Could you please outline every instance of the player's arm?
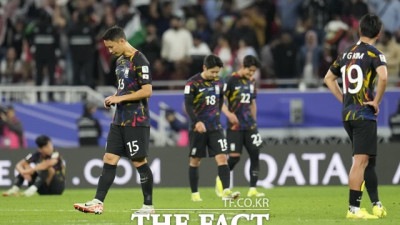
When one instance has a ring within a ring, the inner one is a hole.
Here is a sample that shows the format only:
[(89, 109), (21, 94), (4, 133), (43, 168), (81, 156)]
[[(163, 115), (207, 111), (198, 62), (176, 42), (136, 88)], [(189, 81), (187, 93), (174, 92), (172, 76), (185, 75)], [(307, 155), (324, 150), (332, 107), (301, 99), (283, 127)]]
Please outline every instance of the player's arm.
[(255, 99), (252, 99), (250, 107), (251, 114), (254, 120), (256, 121), (256, 118), (257, 114), (256, 116), (257, 108)]
[(16, 166), (17, 171), (20, 173), (23, 178), (29, 182), (31, 182), (32, 178), (32, 176), (30, 176), (34, 173), (30, 170), (32, 169), (29, 164), (29, 162), (25, 159), (23, 159), (19, 161)]
[(333, 74), (331, 70), (328, 70), (327, 74), (325, 76), (324, 81), (327, 86), (336, 98), (342, 103), (343, 101), (343, 95), (341, 90), (339, 86), (337, 81), (338, 77), (337, 76)]
[(194, 112), (194, 106), (193, 104), (194, 98), (192, 94), (190, 85), (186, 85), (188, 86), (185, 86), (185, 106), (186, 112), (189, 118), (194, 125), (194, 131), (197, 132), (202, 132), (200, 133), (206, 132), (206, 129), (204, 123), (197, 118)]
[(107, 105), (116, 104), (126, 101), (137, 101), (142, 99), (149, 98), (152, 94), (152, 85), (150, 84), (145, 84), (137, 91), (133, 93), (125, 95), (119, 96), (115, 96), (115, 95), (107, 97), (105, 100), (105, 104)]
[(235, 113), (230, 111), (228, 108), (226, 103), (229, 102), (228, 99), (230, 95), (231, 91), (232, 83), (232, 79), (229, 79), (227, 83), (224, 86), (223, 90), (224, 94), (223, 103), (224, 103), (222, 107), (222, 112), (225, 114), (228, 119), (230, 123), (235, 124), (239, 123), (238, 119)]
[(378, 77), (378, 81), (376, 95), (373, 101), (365, 102), (363, 103), (374, 107), (375, 111), (375, 115), (377, 115), (379, 112), (379, 104), (380, 104), (387, 86), (387, 69), (385, 65), (381, 65), (376, 69)]
[[(229, 110), (225, 103), (224, 103), (222, 107), (222, 112), (225, 114), (229, 121), (230, 122), (233, 124), (235, 124), (239, 123), (239, 122), (235, 113), (229, 111)], [(226, 97), (225, 98), (226, 100)]]
[(52, 158), (45, 160), (37, 165), (33, 168), (32, 169), (33, 172), (37, 171), (46, 170), (50, 168), (51, 167), (52, 167), (57, 164), (58, 160), (57, 158)]
[(26, 170), (32, 169), (31, 168), (27, 160), (25, 159), (23, 159), (19, 161), (16, 165), (16, 169), (19, 173), (23, 174), (27, 171)]

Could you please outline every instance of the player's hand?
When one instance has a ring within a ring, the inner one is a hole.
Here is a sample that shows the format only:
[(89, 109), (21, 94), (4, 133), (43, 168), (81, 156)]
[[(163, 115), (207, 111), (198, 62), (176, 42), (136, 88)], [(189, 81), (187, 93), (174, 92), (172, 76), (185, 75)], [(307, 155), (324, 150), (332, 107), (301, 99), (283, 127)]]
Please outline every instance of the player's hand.
[(227, 117), (230, 123), (234, 124), (238, 124), (239, 122), (237, 116), (233, 113), (231, 113), (227, 115)]
[(105, 108), (108, 109), (110, 108), (110, 106), (117, 104), (121, 102), (121, 100), (119, 96), (111, 95), (113, 96), (109, 96), (105, 99), (104, 104)]
[(206, 132), (206, 130), (205, 126), (203, 122), (197, 122), (195, 125), (194, 130), (195, 132), (204, 133)]
[(378, 103), (377, 103), (373, 101), (368, 101), (370, 102), (363, 102), (364, 105), (368, 105), (373, 107), (375, 111), (375, 115), (378, 115), (379, 111), (379, 107)]

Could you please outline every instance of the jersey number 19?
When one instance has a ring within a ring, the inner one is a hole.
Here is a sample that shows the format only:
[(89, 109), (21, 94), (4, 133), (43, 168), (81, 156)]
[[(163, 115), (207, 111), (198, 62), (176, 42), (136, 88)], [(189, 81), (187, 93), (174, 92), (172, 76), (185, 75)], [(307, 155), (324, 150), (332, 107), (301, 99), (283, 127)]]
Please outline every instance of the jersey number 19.
[[(343, 93), (345, 94), (348, 92), (347, 91), (351, 94), (355, 94), (359, 92), (361, 90), (363, 82), (363, 73), (361, 68), (359, 65), (353, 64), (347, 70), (347, 66), (346, 65), (341, 67), (340, 72), (341, 70), (343, 85)], [(354, 84), (355, 84), (356, 87), (354, 89), (346, 86), (346, 75), (349, 82), (349, 83)], [(355, 70), (356, 74), (356, 78), (353, 78), (352, 75), (353, 70)]]

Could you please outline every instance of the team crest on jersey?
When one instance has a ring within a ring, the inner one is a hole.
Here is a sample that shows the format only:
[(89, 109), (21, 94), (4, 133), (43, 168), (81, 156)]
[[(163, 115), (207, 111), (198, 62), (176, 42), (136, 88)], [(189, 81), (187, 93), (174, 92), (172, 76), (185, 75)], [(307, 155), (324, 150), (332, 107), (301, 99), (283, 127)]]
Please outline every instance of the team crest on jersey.
[(220, 94), (220, 88), (217, 84), (215, 87), (215, 92), (216, 94)]
[(127, 78), (128, 78), (129, 72), (129, 68), (126, 67), (124, 71), (124, 77)]
[(184, 94), (190, 94), (190, 85), (186, 85), (184, 90)]
[(382, 54), (380, 54), (379, 57), (381, 62), (382, 62), (386, 63), (386, 59), (384, 55)]

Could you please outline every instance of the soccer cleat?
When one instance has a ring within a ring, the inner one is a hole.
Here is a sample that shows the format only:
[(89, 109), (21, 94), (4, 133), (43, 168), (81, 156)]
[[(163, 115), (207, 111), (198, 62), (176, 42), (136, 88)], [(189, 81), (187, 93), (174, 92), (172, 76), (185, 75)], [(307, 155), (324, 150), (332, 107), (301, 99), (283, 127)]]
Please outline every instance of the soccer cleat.
[(386, 216), (387, 216), (386, 208), (384, 206), (383, 207), (381, 203), (377, 203), (379, 204), (373, 206), (372, 210), (373, 214), (374, 215), (380, 218), (382, 218)]
[(238, 198), (240, 196), (240, 192), (233, 192), (229, 189), (224, 189), (226, 190), (223, 190), (222, 196), (222, 200), (234, 200)]
[(37, 191), (39, 189), (34, 185), (32, 185), (22, 193), (22, 196), (29, 197), (33, 196)]
[(247, 195), (249, 197), (264, 197), (265, 195), (266, 194), (257, 191), (256, 188), (252, 187), (251, 187), (248, 192)]
[(101, 201), (97, 199), (94, 199), (85, 203), (78, 203), (74, 204), (74, 208), (82, 212), (87, 213), (102, 214), (103, 212), (104, 207), (102, 202)]
[(222, 183), (218, 175), (216, 178), (215, 189), (215, 191), (218, 197), (222, 197), (223, 187)]
[(378, 219), (378, 217), (374, 215), (369, 214), (365, 209), (366, 208), (359, 209), (357, 213), (353, 213), (348, 210), (347, 213), (346, 218), (349, 219)]
[(142, 208), (135, 212), (135, 214), (154, 214), (155, 212), (154, 206), (152, 205), (143, 205)]
[(18, 187), (14, 185), (11, 188), (4, 192), (2, 194), (3, 197), (12, 196), (18, 196), (19, 192), (19, 187)]
[(198, 202), (202, 201), (202, 200), (200, 196), (199, 192), (194, 192), (196, 193), (192, 193), (191, 196), (191, 200), (194, 202)]

